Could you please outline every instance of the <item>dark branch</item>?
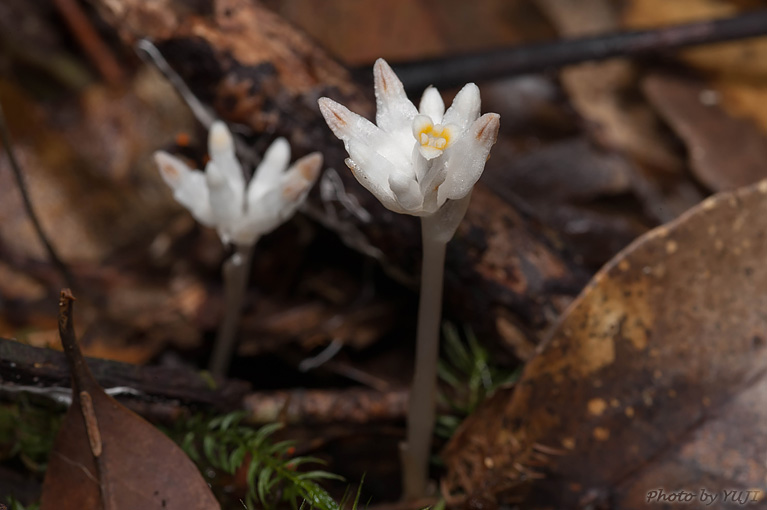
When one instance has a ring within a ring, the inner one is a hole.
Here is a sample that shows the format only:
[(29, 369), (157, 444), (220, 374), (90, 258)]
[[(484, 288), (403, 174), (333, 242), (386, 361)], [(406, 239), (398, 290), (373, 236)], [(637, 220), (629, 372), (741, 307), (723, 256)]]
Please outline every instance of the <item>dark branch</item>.
[[(166, 422), (187, 414), (188, 407), (211, 408), (219, 412), (246, 410), (252, 423), (265, 423), (280, 421), (290, 424), (373, 423), (400, 421), (404, 419), (407, 402), (407, 390), (397, 389), (384, 392), (361, 388), (267, 391), (252, 392), (250, 384), (235, 380), (219, 380), (215, 386), (199, 372), (187, 369), (151, 366), (140, 366), (100, 359), (87, 358), (87, 364), (100, 386), (107, 388), (131, 388), (137, 392), (122, 400), (124, 404), (144, 416)], [(66, 388), (70, 382), (70, 372), (64, 354), (58, 351), (33, 347), (11, 340), (0, 338), (0, 396), (20, 390)]]
[[(471, 81), (486, 81), (510, 76), (555, 69), (580, 62), (657, 53), (684, 47), (753, 37), (767, 34), (767, 10), (759, 10), (730, 18), (672, 26), (653, 30), (621, 32), (582, 38), (565, 39), (552, 42), (501, 49), (487, 52), (403, 63), (392, 66), (409, 91), (419, 91), (430, 85), (446, 87), (458, 85)], [(369, 75), (369, 66), (365, 66), (365, 73)]]
[(47, 252), (50, 259), (60, 272), (69, 287), (74, 287), (74, 280), (69, 269), (59, 256), (48, 239), (39, 221), (32, 205), (24, 179), (22, 169), (15, 156), (9, 132), (2, 107), (0, 104), (0, 137), (6, 152), (27, 213), (39, 238), (43, 244)]
[[(209, 405), (223, 411), (238, 408), (242, 399), (247, 393), (250, 386), (246, 383), (238, 381), (227, 381), (212, 387), (212, 382), (199, 373), (184, 369), (157, 367), (144, 367), (107, 360), (88, 358), (87, 363), (93, 375), (103, 388), (129, 387), (153, 399), (162, 398), (172, 400), (180, 400), (201, 405)], [(64, 353), (55, 350), (36, 348), (11, 340), (0, 338), (0, 386), (5, 382), (45, 388), (68, 387), (70, 383), (70, 371)]]

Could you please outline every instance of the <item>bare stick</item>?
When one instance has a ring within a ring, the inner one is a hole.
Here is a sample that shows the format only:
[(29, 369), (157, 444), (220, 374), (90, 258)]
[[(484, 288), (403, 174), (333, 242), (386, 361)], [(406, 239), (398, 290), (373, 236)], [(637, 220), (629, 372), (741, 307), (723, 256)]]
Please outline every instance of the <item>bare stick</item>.
[[(150, 40), (142, 39), (135, 44), (139, 55), (143, 60), (150, 62), (162, 73), (184, 101), (200, 123), (208, 130), (216, 119), (215, 113), (197, 98), (183, 79), (170, 65), (156, 46)], [(243, 167), (246, 179), (250, 177), (248, 167), (255, 168), (261, 160), (260, 156), (238, 136), (234, 136), (234, 141), (238, 156), (249, 164)]]
[(106, 473), (107, 467), (103, 460), (101, 437), (97, 419), (93, 405), (92, 396), (97, 393), (103, 391), (96, 382), (81, 351), (75, 334), (73, 320), (73, 303), (75, 299), (70, 289), (62, 289), (60, 293), (58, 322), (61, 341), (70, 367), (72, 379), (72, 404), (78, 406), (82, 417), (96, 468), (99, 474), (98, 481), (102, 506), (103, 510), (114, 510), (115, 506), (112, 497), (112, 488)]
[(209, 367), (210, 372), (215, 376), (224, 376), (228, 370), (236, 344), (236, 335), (240, 319), (254, 245), (237, 246), (235, 253), (224, 263), (223, 272), (225, 292), (225, 305), (224, 318), (219, 328), (214, 347)]
[(68, 361), (70, 369), (74, 392), (79, 394), (81, 391), (85, 391), (92, 388), (92, 375), (78, 344), (74, 330), (73, 317), (73, 302), (76, 300), (69, 288), (60, 291), (58, 322), (59, 332), (63, 349)]
[(23, 172), (20, 165), (16, 159), (7, 125), (1, 103), (0, 105), (0, 137), (7, 154), (18, 187), (20, 191), (25, 209), (30, 220), (51, 261), (61, 273), (65, 281), (70, 287), (74, 287), (74, 280), (69, 269), (60, 258), (45, 234), (35, 212), (29, 196), (23, 176)]
[(123, 85), (125, 81), (123, 72), (110, 48), (102, 39), (77, 1), (73, 0), (53, 0), (53, 4), (59, 11), (70, 30), (101, 75), (111, 86), (116, 87)]
[(402, 63), (392, 66), (408, 90), (422, 90), (429, 85), (441, 87), (457, 85), (470, 81), (482, 81), (557, 68), (572, 64), (621, 56), (633, 56), (661, 52), (684, 47), (752, 37), (767, 34), (767, 10), (759, 10), (728, 18), (678, 25), (651, 30), (630, 31), (579, 38), (566, 39), (545, 43), (520, 46), (479, 53)]
[(410, 395), (406, 442), (400, 446), (403, 466), (403, 494), (405, 499), (415, 499), (425, 496), (428, 478), (428, 471), (435, 417), (437, 382), (437, 370), (439, 347), (439, 338), (446, 243), (435, 240), (426, 221), (422, 221), (423, 257), (416, 343), (416, 361), (414, 378)]

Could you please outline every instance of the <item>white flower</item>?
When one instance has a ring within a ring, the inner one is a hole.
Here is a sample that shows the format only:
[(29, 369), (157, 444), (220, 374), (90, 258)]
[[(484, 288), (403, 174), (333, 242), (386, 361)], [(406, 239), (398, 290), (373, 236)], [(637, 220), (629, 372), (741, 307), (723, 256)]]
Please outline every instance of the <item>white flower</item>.
[(327, 123), (337, 137), (343, 141), (350, 157), (345, 161), (358, 181), (381, 201), (384, 206), (395, 212), (427, 217), (434, 215), (449, 201), (466, 201), (449, 209), (461, 209), (458, 223), (463, 216), (472, 188), (480, 177), (492, 146), (496, 142), (500, 116), (491, 112), (480, 117), (480, 96), (478, 87), (471, 82), (463, 87), (447, 112), (439, 92), (433, 87), (426, 88), (418, 110), (407, 98), (402, 83), (384, 60), (379, 58), (374, 67), (375, 91), (377, 105), (376, 124), (352, 112), (342, 105), (327, 98), (319, 99), (320, 109)]
[(319, 175), (322, 163), (322, 155), (316, 152), (299, 159), (289, 169), (290, 153), (289, 143), (283, 138), (276, 139), (267, 150), (247, 188), (241, 166), (235, 155), (232, 136), (224, 123), (219, 121), (211, 126), (208, 140), (210, 160), (204, 171), (190, 169), (183, 161), (162, 151), (155, 153), (155, 160), (165, 181), (174, 191), (174, 198), (188, 209), (199, 222), (207, 226), (216, 228), (223, 242), (241, 245), (252, 245), (261, 236), (273, 230), (292, 216), (303, 201)]

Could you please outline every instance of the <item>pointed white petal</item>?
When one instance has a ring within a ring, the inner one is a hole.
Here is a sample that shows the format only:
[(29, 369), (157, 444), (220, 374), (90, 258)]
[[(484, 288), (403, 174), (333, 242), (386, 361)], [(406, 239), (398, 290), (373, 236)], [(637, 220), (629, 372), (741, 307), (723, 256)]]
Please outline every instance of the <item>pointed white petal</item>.
[(377, 108), (376, 123), (380, 129), (390, 133), (408, 128), (413, 118), (418, 112), (412, 102), (407, 98), (402, 83), (385, 60), (379, 58), (374, 65), (374, 84)]
[(154, 158), (163, 179), (172, 189), (176, 189), (185, 176), (192, 170), (181, 160), (163, 151), (158, 151), (154, 153)]
[(369, 146), (381, 154), (398, 167), (409, 167), (410, 153), (413, 141), (409, 132), (402, 131), (394, 134), (386, 133), (374, 124), (363, 117), (349, 110), (342, 105), (328, 98), (320, 98), (318, 101), (320, 110), (328, 125), (337, 137), (344, 141), (348, 152), (348, 144), (350, 140), (354, 139)]
[(432, 120), (434, 124), (441, 124), (445, 110), (445, 106), (442, 97), (436, 88), (429, 86), (424, 92), (419, 107), (419, 112), (422, 114), (428, 115)]
[(209, 202), (208, 191), (204, 174), (198, 170), (192, 170), (179, 159), (164, 152), (157, 152), (154, 157), (164, 181), (173, 189), (175, 200), (188, 209), (198, 222), (210, 227), (214, 224)]
[(447, 175), (444, 182), (439, 189), (439, 201), (441, 205), (447, 199), (457, 200), (467, 195), (480, 177), (482, 173), (492, 147), (496, 142), (500, 123), (500, 115), (493, 113), (487, 113), (475, 121), (458, 141), (448, 150), (447, 159)]
[(411, 152), (411, 159), (413, 167), (413, 171), (415, 176), (416, 181), (420, 183), (423, 179), (430, 165), (429, 161), (423, 157), (421, 157), (420, 150), (420, 144), (415, 144)]
[(260, 237), (270, 232), (292, 217), (300, 205), (304, 202), (309, 191), (318, 178), (322, 165), (323, 159), (321, 153), (315, 152), (298, 160), (285, 172), (281, 176), (279, 185), (275, 187), (270, 187), (257, 195), (249, 195), (249, 202), (247, 211), (240, 221), (236, 222), (232, 230), (232, 241), (239, 244), (252, 244)]
[(336, 136), (345, 142), (354, 139), (364, 140), (371, 144), (379, 141), (383, 134), (379, 128), (363, 117), (351, 111), (344, 106), (328, 98), (324, 97), (318, 100), (320, 110), (328, 125)]
[(208, 140), (208, 150), (212, 161), (216, 163), (217, 167), (230, 183), (232, 187), (244, 189), (245, 184), (242, 168), (235, 154), (235, 150), (234, 141), (230, 132), (225, 123), (216, 120), (211, 127)]
[(290, 146), (286, 139), (282, 138), (277, 138), (266, 151), (261, 162), (258, 166), (248, 186), (247, 190), (248, 202), (252, 201), (251, 197), (256, 196), (271, 188), (279, 187), (283, 175), (290, 161)]
[(443, 124), (457, 124), (463, 132), (466, 128), (479, 117), (481, 102), (479, 88), (473, 83), (468, 83), (457, 94), (452, 104), (445, 114), (442, 121)]
[(346, 145), (350, 156), (346, 161), (347, 165), (359, 183), (374, 195), (387, 208), (395, 212), (403, 212), (389, 186), (388, 178), (394, 171), (393, 165), (369, 146), (357, 140), (352, 140)]
[(216, 162), (210, 161), (206, 168), (205, 176), (209, 193), (209, 200), (212, 216), (218, 228), (225, 232), (229, 232), (234, 224), (243, 214), (243, 190), (232, 185), (232, 183), (227, 177)]
[(446, 179), (447, 174), (446, 159), (442, 158), (434, 161), (430, 164), (428, 170), (420, 183), (420, 188), (423, 199), (423, 211), (430, 214), (435, 212), (442, 204), (439, 200), (439, 189)]
[(194, 169), (190, 174), (185, 184), (177, 189), (174, 196), (177, 201), (187, 207), (196, 220), (202, 224), (209, 227), (215, 226), (215, 222), (210, 204), (209, 193), (204, 174), (200, 171)]
[(418, 210), (422, 207), (423, 200), (418, 183), (407, 175), (399, 172), (394, 172), (388, 177), (388, 182), (391, 189), (402, 208), (409, 212), (413, 212)]
[(222, 156), (234, 155), (234, 142), (231, 134), (225, 123), (221, 121), (217, 121), (212, 124), (209, 132), (208, 147), (209, 153), (212, 159)]
[(304, 201), (309, 190), (316, 181), (320, 173), (323, 161), (323, 157), (321, 153), (315, 152), (304, 157), (296, 161), (284, 175), (281, 186), (283, 199), (287, 202), (294, 203), (298, 205)]
[(256, 201), (249, 204), (248, 211), (233, 224), (231, 230), (232, 241), (237, 244), (253, 244), (260, 237), (273, 230), (282, 223), (281, 215), (285, 208), (285, 202), (282, 197), (281, 188), (273, 188), (267, 190), (258, 196)]

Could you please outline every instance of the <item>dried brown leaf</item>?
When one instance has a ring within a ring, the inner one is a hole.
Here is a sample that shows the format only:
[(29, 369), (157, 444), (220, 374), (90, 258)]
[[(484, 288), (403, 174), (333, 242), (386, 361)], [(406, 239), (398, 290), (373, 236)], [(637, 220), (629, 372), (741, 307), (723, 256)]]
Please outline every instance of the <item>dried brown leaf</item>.
[(59, 324), (60, 333), (73, 375), (73, 401), (57, 436), (44, 481), (41, 510), (116, 510), (151, 509), (206, 510), (220, 508), (205, 481), (189, 458), (165, 435), (106, 394), (93, 377), (79, 349), (74, 333), (72, 318), (72, 295), (66, 290), (61, 292)]
[(528, 364), (513, 394), (473, 416), (446, 452), (449, 488), (500, 496), (504, 499), (525, 498), (530, 508), (566, 508), (610, 502), (610, 508), (645, 508), (647, 492), (662, 485), (670, 490), (704, 486), (711, 492), (763, 485), (767, 472), (763, 411), (757, 403), (765, 390), (767, 311), (767, 266), (767, 180), (757, 185), (712, 197), (667, 226), (659, 227), (636, 241), (601, 270), (569, 309), (540, 351)]
[(704, 185), (715, 191), (729, 190), (755, 183), (767, 176), (767, 139), (756, 124), (747, 118), (737, 118), (730, 115), (715, 101), (706, 101), (708, 97), (716, 98), (716, 93), (703, 82), (655, 74), (646, 78), (643, 83), (644, 91), (659, 112), (686, 143), (693, 172)]

